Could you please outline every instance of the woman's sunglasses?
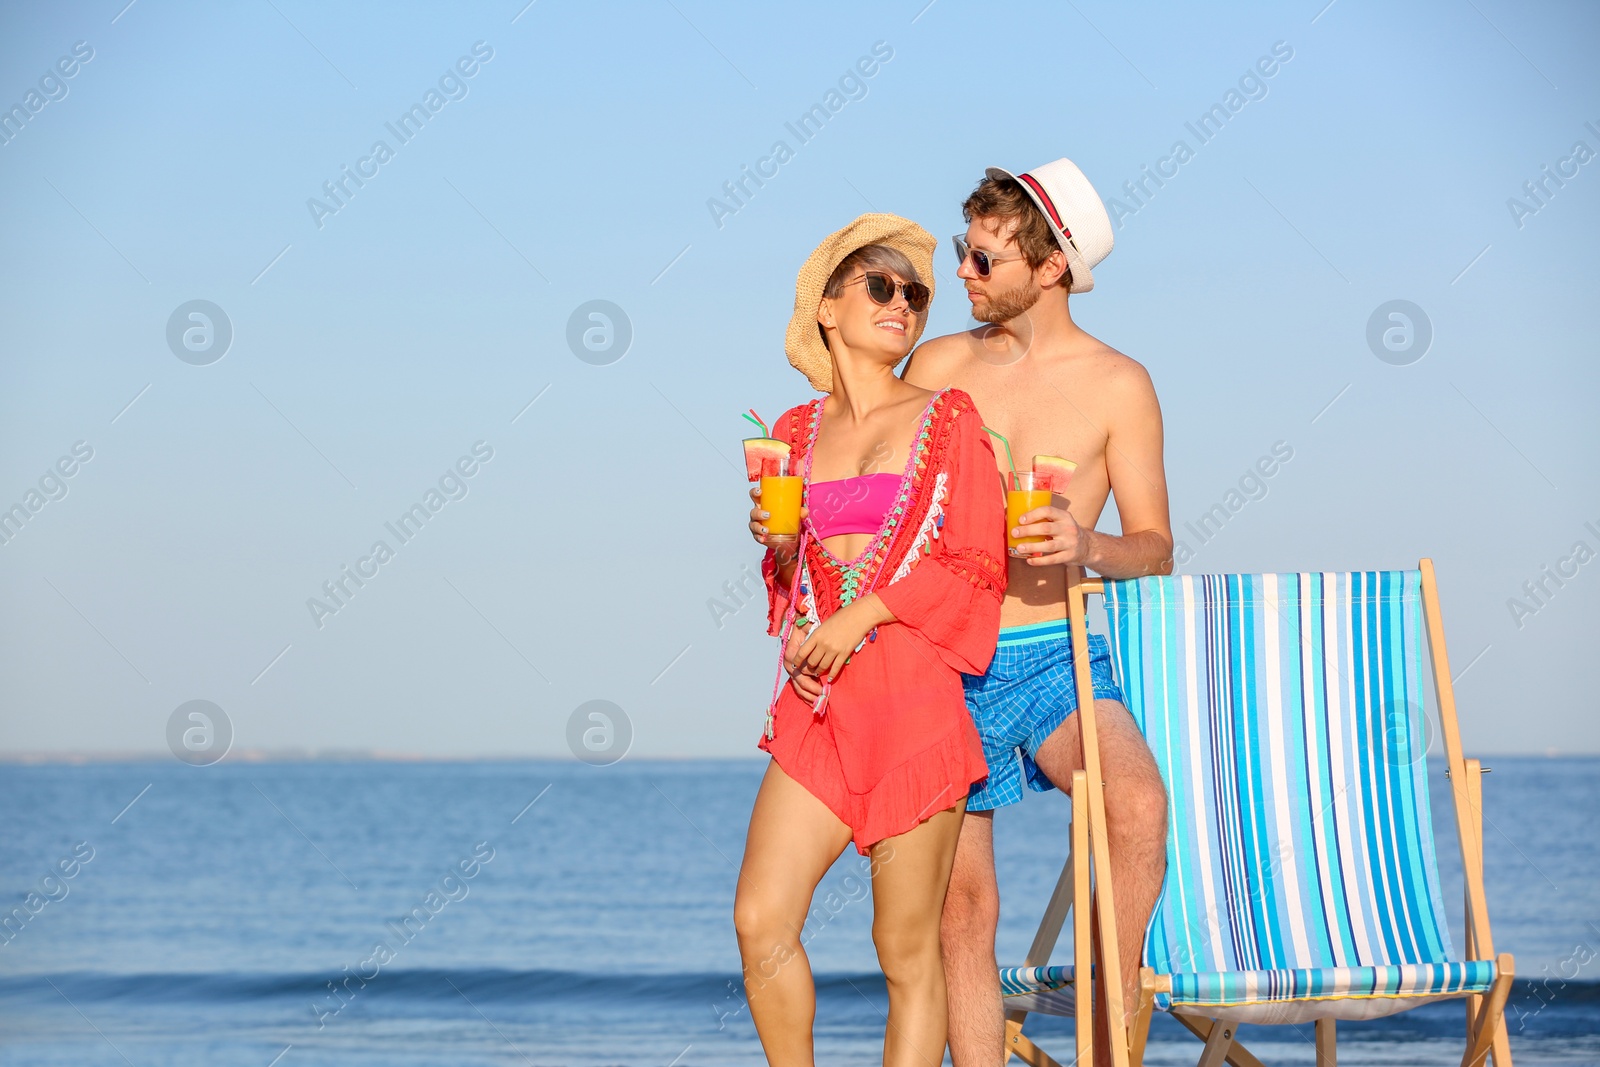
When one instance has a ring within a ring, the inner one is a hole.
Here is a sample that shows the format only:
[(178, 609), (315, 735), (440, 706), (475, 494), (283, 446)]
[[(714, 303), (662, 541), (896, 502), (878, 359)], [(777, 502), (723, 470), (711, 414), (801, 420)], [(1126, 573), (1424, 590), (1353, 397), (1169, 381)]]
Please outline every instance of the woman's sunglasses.
[(989, 278), (993, 264), (1023, 258), (1022, 256), (999, 256), (983, 250), (970, 247), (967, 243), (964, 235), (956, 235), (952, 238), (959, 261), (964, 262), (970, 257), (980, 278)]
[(855, 279), (844, 284), (854, 284), (859, 281), (865, 281), (867, 293), (876, 304), (887, 305), (892, 302), (897, 289), (903, 293), (909, 309), (914, 313), (920, 314), (925, 311), (931, 298), (931, 291), (927, 286), (919, 282), (896, 283), (889, 275), (877, 272), (866, 272), (862, 278)]

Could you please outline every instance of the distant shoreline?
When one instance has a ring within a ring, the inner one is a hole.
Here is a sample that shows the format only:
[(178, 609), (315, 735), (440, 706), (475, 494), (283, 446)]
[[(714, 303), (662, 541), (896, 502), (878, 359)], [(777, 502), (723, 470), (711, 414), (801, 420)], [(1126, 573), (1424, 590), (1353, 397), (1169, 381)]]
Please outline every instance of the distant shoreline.
[[(418, 753), (384, 750), (338, 749), (260, 749), (231, 752), (221, 763), (413, 763), (418, 764), (507, 763), (575, 763), (575, 759), (566, 754), (455, 755)], [(90, 752), (62, 751), (0, 751), (0, 766), (145, 764), (174, 760), (167, 751), (112, 751)], [(757, 764), (766, 761), (764, 756), (734, 756), (686, 755), (682, 756), (628, 757), (628, 763), (677, 764), (696, 762)], [(1474, 752), (1473, 757), (1486, 761), (1498, 759), (1541, 760), (1576, 760), (1600, 758), (1600, 752)]]
[[(569, 754), (449, 755), (380, 750), (342, 749), (262, 749), (231, 751), (220, 763), (356, 763), (361, 762), (457, 764), (464, 763), (577, 763)], [(175, 760), (167, 750), (86, 752), (48, 751), (0, 751), (0, 765), (76, 765), (120, 763), (143, 764)], [(687, 755), (683, 756), (628, 757), (628, 763), (675, 763), (704, 762), (757, 764), (765, 761), (766, 756), (731, 756)]]

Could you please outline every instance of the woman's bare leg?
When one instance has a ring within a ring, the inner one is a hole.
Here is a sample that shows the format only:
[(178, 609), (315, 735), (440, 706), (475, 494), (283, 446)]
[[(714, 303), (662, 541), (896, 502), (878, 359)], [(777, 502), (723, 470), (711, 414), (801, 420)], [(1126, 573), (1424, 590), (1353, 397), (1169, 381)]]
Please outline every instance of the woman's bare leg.
[(742, 961), (746, 996), (768, 1063), (776, 1067), (813, 1067), (813, 1029), (816, 990), (800, 936), (816, 886), (852, 839), (851, 829), (814, 796), (786, 774), (775, 761), (770, 763), (753, 808), (735, 900), (735, 927)]
[(943, 1060), (947, 1034), (946, 990), (940, 945), (941, 916), (965, 806), (964, 798), (957, 806), (939, 812), (910, 831), (878, 843), (871, 850), (874, 909), (873, 936), (889, 993), (889, 1015), (883, 1061), (886, 1067), (937, 1067)]

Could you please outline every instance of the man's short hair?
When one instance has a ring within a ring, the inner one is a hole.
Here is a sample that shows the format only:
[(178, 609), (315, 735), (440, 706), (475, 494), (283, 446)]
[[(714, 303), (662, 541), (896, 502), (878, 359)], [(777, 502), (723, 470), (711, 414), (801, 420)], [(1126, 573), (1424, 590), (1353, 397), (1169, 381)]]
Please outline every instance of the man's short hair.
[[(963, 219), (969, 223), (975, 218), (997, 220), (1001, 225), (1010, 220), (1016, 220), (1015, 242), (1029, 268), (1038, 269), (1052, 253), (1061, 249), (1046, 217), (1019, 182), (1011, 178), (994, 179), (986, 176), (978, 184), (962, 205)], [(1070, 290), (1072, 279), (1069, 265), (1062, 276), (1062, 284)]]

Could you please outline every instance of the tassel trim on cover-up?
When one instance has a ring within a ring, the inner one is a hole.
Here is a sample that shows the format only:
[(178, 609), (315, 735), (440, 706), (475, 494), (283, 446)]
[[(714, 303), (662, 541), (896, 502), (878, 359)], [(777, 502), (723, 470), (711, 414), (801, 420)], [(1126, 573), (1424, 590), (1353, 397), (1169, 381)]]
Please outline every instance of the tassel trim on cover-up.
[[(789, 589), (788, 604), (780, 634), (780, 663), (771, 701), (765, 718), (764, 735), (769, 741), (774, 737), (775, 725), (774, 709), (782, 688), (783, 674), (781, 650), (786, 649), (789, 635), (796, 624), (797, 606), (802, 599), (806, 606), (802, 617), (808, 626), (816, 626), (819, 621), (808, 565), (804, 550), (808, 531), (802, 530), (797, 548), (798, 561)], [(943, 504), (947, 497), (948, 472), (937, 472), (934, 486), (930, 494), (929, 508), (905, 556), (887, 584), (891, 585), (908, 575), (924, 554), (930, 554), (944, 524)], [(816, 714), (825, 714), (827, 700), (831, 690), (831, 683), (824, 682), (822, 694), (812, 706)], [(857, 653), (876, 638), (876, 626), (853, 650)]]
[[(844, 571), (838, 595), (840, 607), (876, 590), (880, 583), (887, 587), (908, 576), (925, 554), (931, 555), (945, 521), (944, 504), (949, 498), (948, 471), (936, 471), (933, 485), (919, 494), (916, 475), (928, 465), (934, 439), (942, 441), (952, 422), (940, 419), (948, 409), (941, 405), (952, 390), (940, 390), (925, 410), (907, 462), (896, 501), (878, 534), (879, 548), (869, 547), (859, 559), (866, 565), (858, 569), (857, 563), (837, 564)], [(817, 601), (818, 587), (811, 574), (807, 548), (813, 540), (808, 523), (802, 523), (797, 548), (798, 561), (789, 586), (783, 621), (779, 628), (780, 654), (772, 695), (766, 715), (763, 736), (770, 741), (775, 736), (775, 711), (785, 678), (783, 656), (796, 622), (797, 609), (804, 600), (803, 619), (814, 627), (822, 618)], [(820, 423), (821, 400), (809, 404), (802, 470), (808, 489), (814, 444)], [(915, 534), (891, 576), (885, 581), (885, 565), (910, 531), (904, 523), (920, 507), (926, 507)], [(833, 684), (824, 680), (821, 693), (812, 706), (813, 714), (824, 715)], [(878, 636), (876, 627), (860, 641), (851, 654), (859, 653)], [(872, 575), (862, 590), (863, 570)], [(970, 407), (970, 398), (959, 395)]]
[(905, 557), (890, 579), (890, 585), (909, 574), (914, 564), (924, 552), (931, 553), (933, 549), (932, 540), (937, 539), (943, 524), (943, 503), (947, 495), (948, 473), (940, 471), (937, 475), (931, 495), (930, 507)]
[(802, 525), (797, 546), (797, 562), (788, 592), (788, 601), (779, 634), (779, 660), (772, 694), (765, 718), (763, 736), (768, 741), (775, 739), (775, 712), (785, 675), (783, 655), (795, 623), (798, 595), (806, 595), (810, 601), (806, 617), (812, 625), (816, 623), (816, 610), (814, 600), (810, 593), (809, 575), (805, 555), (808, 532)]

